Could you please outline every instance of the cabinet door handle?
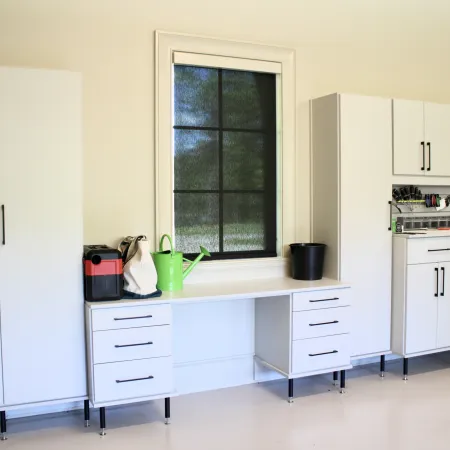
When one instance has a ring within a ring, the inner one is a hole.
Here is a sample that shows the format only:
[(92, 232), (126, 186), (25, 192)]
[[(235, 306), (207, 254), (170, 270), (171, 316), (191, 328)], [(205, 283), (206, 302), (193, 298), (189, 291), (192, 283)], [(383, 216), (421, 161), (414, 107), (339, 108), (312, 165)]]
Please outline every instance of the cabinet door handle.
[(5, 220), (5, 205), (3, 205), (1, 206), (2, 214), (2, 245), (6, 245), (6, 237)]
[(421, 168), (422, 171), (426, 170), (425, 169), (425, 143), (423, 140), (421, 143), (423, 154), (423, 164)]
[(429, 249), (428, 252), (435, 252), (446, 251), (450, 251), (450, 248), (443, 248), (441, 249)]
[(442, 289), (441, 296), (444, 296), (445, 294), (445, 267), (443, 267), (441, 268), (442, 272)]
[(120, 383), (133, 382), (137, 381), (150, 380), (154, 378), (154, 376), (149, 375), (151, 376), (140, 378), (129, 379), (121, 380), (116, 380), (116, 383)]
[(430, 171), (431, 169), (431, 143), (429, 142), (427, 143), (429, 155), (429, 162), (428, 166), (427, 171)]
[(392, 201), (388, 201), (390, 214), (390, 220), (389, 224), (388, 231), (392, 231)]
[(340, 299), (338, 298), (334, 297), (336, 298), (321, 299), (313, 300), (309, 300), (310, 303), (322, 302), (329, 301), (336, 301)]
[(144, 316), (129, 317), (119, 318), (114, 318), (115, 321), (126, 320), (132, 320), (139, 319), (152, 318), (152, 315), (148, 315)]
[(438, 297), (439, 283), (439, 269), (437, 268), (435, 268), (436, 276), (436, 291), (434, 295), (436, 297)]
[(309, 326), (319, 326), (323, 325), (336, 324), (340, 322), (337, 320), (333, 320), (335, 321), (332, 321), (320, 323), (309, 324)]
[(115, 345), (115, 348), (123, 348), (127, 347), (142, 346), (151, 345), (154, 343), (152, 342), (145, 342), (145, 343), (127, 344), (119, 345)]
[(313, 354), (309, 354), (310, 357), (320, 356), (325, 355), (337, 353), (339, 352), (337, 350), (333, 350), (333, 351), (326, 352)]

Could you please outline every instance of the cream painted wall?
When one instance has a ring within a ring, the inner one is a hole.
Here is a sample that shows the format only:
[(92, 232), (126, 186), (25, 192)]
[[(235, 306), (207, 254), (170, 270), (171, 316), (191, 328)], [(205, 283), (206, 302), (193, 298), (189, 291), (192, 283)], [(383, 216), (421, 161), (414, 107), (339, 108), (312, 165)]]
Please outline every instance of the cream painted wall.
[(211, 0), (172, 1), (116, 0), (0, 0), (0, 64), (73, 70), (82, 72), (84, 81), (84, 159), (85, 187), (84, 218), (86, 243), (115, 243), (122, 235), (144, 233), (154, 236), (153, 116), (154, 30), (159, 29), (265, 43), (295, 48), (297, 52), (298, 156), (298, 240), (309, 239), (309, 149), (308, 98), (339, 91), (450, 102), (450, 47), (450, 2), (418, 0), (229, 0), (222, 2)]

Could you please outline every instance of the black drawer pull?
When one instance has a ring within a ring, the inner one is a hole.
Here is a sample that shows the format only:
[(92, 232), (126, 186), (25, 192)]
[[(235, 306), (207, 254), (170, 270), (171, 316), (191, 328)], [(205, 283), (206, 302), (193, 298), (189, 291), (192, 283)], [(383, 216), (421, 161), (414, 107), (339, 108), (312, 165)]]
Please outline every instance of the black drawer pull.
[(2, 245), (6, 245), (6, 238), (5, 221), (5, 205), (3, 205), (1, 206), (2, 214)]
[(323, 299), (313, 300), (309, 300), (309, 302), (313, 303), (318, 302), (331, 301), (335, 301), (340, 299), (338, 298), (330, 298), (328, 299)]
[(139, 319), (152, 318), (152, 315), (148, 315), (144, 316), (129, 317), (121, 318), (114, 318), (115, 321), (124, 320), (130, 320)]
[(334, 321), (325, 322), (321, 323), (309, 324), (309, 326), (319, 326), (323, 325), (336, 324), (340, 322), (338, 320), (334, 320)]
[(337, 349), (332, 351), (322, 353), (310, 354), (308, 355), (311, 357), (320, 356), (330, 354), (338, 353)]
[(154, 378), (153, 376), (149, 376), (147, 377), (131, 379), (121, 380), (116, 380), (116, 383), (120, 383), (133, 382), (138, 381), (149, 380)]
[(122, 348), (127, 347), (142, 346), (151, 345), (154, 343), (152, 342), (147, 342), (145, 343), (128, 344), (120, 345), (115, 345), (115, 348)]
[(443, 248), (441, 249), (429, 249), (428, 252), (433, 252), (446, 251), (450, 251), (450, 248)]

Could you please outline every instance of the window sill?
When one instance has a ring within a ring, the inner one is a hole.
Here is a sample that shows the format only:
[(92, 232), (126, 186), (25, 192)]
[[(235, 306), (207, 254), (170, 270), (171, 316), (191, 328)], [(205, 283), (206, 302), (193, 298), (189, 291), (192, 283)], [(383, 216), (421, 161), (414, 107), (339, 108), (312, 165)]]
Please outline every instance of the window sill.
[(188, 275), (184, 281), (185, 284), (194, 284), (229, 281), (240, 281), (248, 279), (262, 279), (289, 276), (289, 258), (275, 257), (273, 258), (239, 259), (229, 260), (203, 261)]

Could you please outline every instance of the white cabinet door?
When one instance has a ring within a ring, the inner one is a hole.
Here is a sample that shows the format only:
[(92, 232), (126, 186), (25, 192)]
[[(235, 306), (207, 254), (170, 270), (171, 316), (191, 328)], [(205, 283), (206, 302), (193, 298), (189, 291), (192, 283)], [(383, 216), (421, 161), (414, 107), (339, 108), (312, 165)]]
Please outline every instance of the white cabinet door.
[(391, 272), (392, 232), (388, 230), (390, 226), (390, 206), (388, 202), (392, 196), (392, 135), (391, 100), (387, 99), (348, 95), (341, 95), (340, 115), (341, 135), (340, 216), (341, 220), (340, 235), (340, 279), (351, 284), (352, 307), (351, 352), (352, 357), (382, 353), (390, 350), (391, 306)]
[(441, 263), (439, 269), (439, 286), (438, 309), (437, 339), (437, 348), (450, 347), (450, 263)]
[(438, 296), (440, 287), (438, 284), (439, 268), (439, 264), (420, 264), (416, 265), (408, 265), (407, 270), (407, 289), (406, 312), (406, 354), (408, 354), (435, 349), (437, 344)]
[(67, 72), (0, 68), (0, 140), (2, 175), (0, 179), (0, 202), (5, 204), (6, 245), (1, 246), (0, 259), (1, 288), (0, 292), (3, 363), (3, 376), (5, 404), (12, 405), (75, 398), (86, 395), (82, 276), (82, 221), (81, 80), (79, 75)]
[(427, 163), (427, 174), (438, 176), (450, 176), (450, 105), (443, 104), (425, 103), (425, 139), (427, 147), (426, 151)]
[(393, 171), (394, 175), (426, 175), (426, 159), (424, 129), (424, 103), (420, 101), (400, 100), (393, 101)]

